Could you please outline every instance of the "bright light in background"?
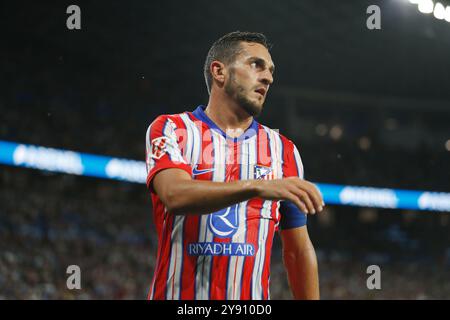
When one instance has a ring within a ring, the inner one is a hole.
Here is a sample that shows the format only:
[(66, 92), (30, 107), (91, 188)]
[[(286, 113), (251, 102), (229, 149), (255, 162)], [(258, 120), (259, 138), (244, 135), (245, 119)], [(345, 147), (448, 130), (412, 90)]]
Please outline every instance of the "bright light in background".
[(446, 150), (449, 151), (450, 151), (450, 139), (446, 141), (445, 146)]
[(436, 19), (443, 20), (445, 19), (446, 21), (450, 22), (450, 4), (449, 6), (445, 6), (444, 4), (440, 2), (436, 2), (436, 4), (434, 4), (433, 0), (408, 0), (409, 3), (414, 4), (418, 6), (418, 10), (422, 13), (427, 14), (433, 13), (433, 14)]
[(369, 150), (371, 146), (371, 140), (367, 137), (363, 136), (358, 140), (358, 144), (360, 148), (361, 149), (365, 151)]
[(418, 4), (418, 10), (423, 13), (428, 14), (433, 12), (433, 6), (434, 8), (433, 1), (431, 0), (421, 0)]
[(442, 3), (438, 2), (437, 2), (434, 8), (434, 14), (435, 18), (440, 19), (438, 20), (443, 20), (445, 18), (446, 10)]
[(449, 22), (450, 22), (450, 6), (447, 6), (446, 9), (445, 16), (445, 20)]
[(342, 136), (343, 132), (342, 128), (338, 125), (334, 125), (331, 129), (330, 131), (330, 135), (333, 140), (339, 140)]

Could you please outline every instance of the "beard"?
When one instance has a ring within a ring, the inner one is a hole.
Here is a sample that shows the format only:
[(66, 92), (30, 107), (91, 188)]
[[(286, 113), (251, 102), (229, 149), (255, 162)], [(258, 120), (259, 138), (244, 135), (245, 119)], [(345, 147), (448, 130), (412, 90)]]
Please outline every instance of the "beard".
[(261, 112), (263, 107), (262, 103), (258, 103), (249, 99), (245, 93), (246, 92), (245, 88), (236, 81), (234, 71), (231, 70), (230, 75), (230, 80), (226, 83), (224, 88), (226, 93), (230, 96), (234, 98), (238, 105), (251, 116), (255, 117), (259, 116)]

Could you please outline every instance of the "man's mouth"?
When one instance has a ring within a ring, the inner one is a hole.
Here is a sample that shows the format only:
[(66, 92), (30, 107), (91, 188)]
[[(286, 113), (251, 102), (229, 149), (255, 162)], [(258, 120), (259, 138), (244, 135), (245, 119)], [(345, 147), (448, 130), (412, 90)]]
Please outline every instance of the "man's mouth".
[(260, 88), (254, 91), (256, 92), (263, 96), (264, 97), (266, 93), (267, 90), (264, 88)]

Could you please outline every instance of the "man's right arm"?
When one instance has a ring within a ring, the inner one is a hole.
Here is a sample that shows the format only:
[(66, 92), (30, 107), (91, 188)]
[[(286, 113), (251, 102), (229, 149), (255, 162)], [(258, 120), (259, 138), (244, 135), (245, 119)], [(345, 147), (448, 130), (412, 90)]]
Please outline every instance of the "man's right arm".
[(244, 180), (229, 182), (218, 182), (194, 180), (187, 172), (181, 169), (171, 168), (158, 172), (151, 181), (153, 185), (153, 189), (170, 212), (174, 214), (206, 214), (214, 212), (240, 202), (248, 200), (252, 198), (261, 198), (267, 200), (285, 200), (290, 201), (296, 205), (301, 211), (312, 214), (322, 211), (323, 201), (319, 191), (313, 184), (305, 180), (294, 177), (272, 180)]

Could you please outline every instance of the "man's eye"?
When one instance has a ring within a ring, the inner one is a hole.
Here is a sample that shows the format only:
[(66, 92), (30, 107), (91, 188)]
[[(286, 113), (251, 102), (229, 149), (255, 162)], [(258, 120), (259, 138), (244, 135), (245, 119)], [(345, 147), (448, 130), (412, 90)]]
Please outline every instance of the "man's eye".
[(256, 69), (260, 69), (262, 68), (262, 64), (258, 62), (252, 62), (251, 65), (252, 68)]

